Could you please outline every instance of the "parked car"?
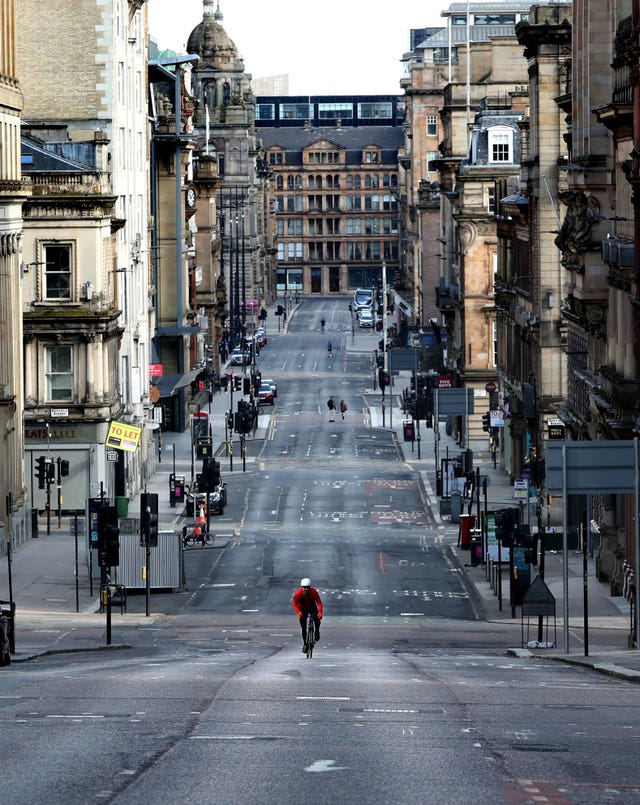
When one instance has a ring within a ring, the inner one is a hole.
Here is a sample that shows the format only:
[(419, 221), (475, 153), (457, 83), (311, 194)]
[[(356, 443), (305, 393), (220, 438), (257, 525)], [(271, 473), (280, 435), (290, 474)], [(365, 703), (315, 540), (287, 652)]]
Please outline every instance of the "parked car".
[(359, 319), (359, 326), (362, 328), (374, 328), (374, 318), (371, 312), (364, 310), (360, 312)]
[(267, 334), (264, 328), (259, 327), (254, 330), (253, 336), (255, 341), (261, 348), (265, 346), (268, 342)]
[(275, 403), (273, 390), (270, 384), (263, 382), (260, 386), (258, 392), (258, 404), (269, 404), (273, 405)]
[(240, 347), (236, 347), (231, 354), (230, 359), (230, 365), (240, 365), (240, 366), (250, 363), (250, 358), (249, 351), (245, 350)]
[(264, 384), (268, 384), (272, 389), (274, 398), (277, 398), (278, 395), (277, 386), (276, 382), (272, 379), (265, 379), (263, 378), (261, 382), (262, 382), (263, 386)]

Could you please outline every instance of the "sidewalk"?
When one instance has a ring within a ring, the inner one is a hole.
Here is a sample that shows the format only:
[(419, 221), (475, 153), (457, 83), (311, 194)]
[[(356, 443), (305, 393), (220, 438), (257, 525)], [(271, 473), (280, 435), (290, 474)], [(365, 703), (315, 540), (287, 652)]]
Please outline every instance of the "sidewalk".
[[(79, 580), (76, 594), (75, 537), (54, 527), (51, 534), (29, 542), (12, 555), (12, 593), (18, 605), (16, 616), (16, 652), (11, 661), (23, 661), (49, 651), (99, 650), (105, 647), (105, 615), (99, 613), (98, 582), (89, 590), (82, 539), (78, 548)], [(626, 648), (630, 624), (629, 603), (621, 597), (611, 598), (609, 585), (596, 580), (594, 559), (587, 560), (589, 656), (584, 657), (583, 632), (583, 554), (572, 552), (568, 553), (569, 653), (564, 652), (563, 606), (564, 602), (562, 551), (545, 553), (545, 582), (556, 601), (556, 630), (551, 617), (543, 641), (556, 643), (554, 648), (512, 648), (514, 654), (579, 664), (634, 681), (640, 681), (640, 652)], [(391, 400), (387, 393), (383, 410), (381, 391), (371, 388), (364, 392), (373, 428), (393, 429), (407, 463), (421, 474), (427, 503), (433, 513), (438, 528), (466, 580), (471, 594), (489, 622), (521, 624), (519, 608), (515, 620), (511, 616), (508, 570), (503, 571), (503, 598), (501, 610), (498, 597), (488, 580), (486, 566), (471, 567), (469, 551), (458, 548), (458, 525), (439, 512), (435, 478), (434, 431), (421, 426), (419, 457), (417, 444), (403, 442), (403, 415), (399, 406), (403, 382), (409, 384), (409, 374), (395, 385)], [(169, 505), (169, 474), (175, 469), (189, 480), (191, 471), (190, 433), (165, 433), (161, 463), (147, 485), (147, 492), (158, 492), (160, 530), (181, 530), (186, 519), (181, 516), (184, 504)], [(489, 511), (514, 504), (511, 480), (488, 459), (476, 455), (474, 464), (488, 480), (487, 501)], [(124, 647), (142, 627), (151, 629), (166, 617), (159, 613), (148, 617), (114, 608), (112, 612), (113, 643), (110, 648)], [(225, 392), (200, 403), (209, 414), (214, 436), (214, 452), (221, 462), (223, 473), (228, 480), (228, 457), (220, 455), (224, 433), (224, 415), (229, 406), (229, 396)], [(347, 336), (346, 350), (368, 353), (377, 347), (378, 339), (369, 334)], [(462, 450), (440, 425), (439, 457), (456, 457)], [(263, 438), (269, 425), (271, 409), (260, 415), (256, 438)], [(7, 562), (0, 561), (0, 591), (8, 599)], [(139, 496), (129, 502), (129, 517), (139, 518), (140, 505)], [(537, 617), (530, 619), (528, 640), (537, 638)], [(268, 335), (274, 336), (277, 319), (270, 308)], [(226, 543), (223, 534), (214, 539), (214, 547), (222, 549)], [(234, 455), (234, 472), (242, 458)], [(467, 512), (469, 501), (463, 498), (463, 512)], [(532, 568), (532, 581), (538, 569)], [(215, 516), (211, 526), (215, 534)], [(238, 366), (227, 370), (242, 371)]]

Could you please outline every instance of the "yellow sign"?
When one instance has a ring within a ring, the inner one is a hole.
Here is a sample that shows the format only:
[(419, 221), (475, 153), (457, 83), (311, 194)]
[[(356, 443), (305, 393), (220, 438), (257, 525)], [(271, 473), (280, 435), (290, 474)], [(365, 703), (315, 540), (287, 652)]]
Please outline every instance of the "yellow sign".
[(111, 421), (105, 447), (113, 448), (129, 452), (135, 452), (138, 446), (141, 433), (141, 427), (131, 425), (115, 421)]

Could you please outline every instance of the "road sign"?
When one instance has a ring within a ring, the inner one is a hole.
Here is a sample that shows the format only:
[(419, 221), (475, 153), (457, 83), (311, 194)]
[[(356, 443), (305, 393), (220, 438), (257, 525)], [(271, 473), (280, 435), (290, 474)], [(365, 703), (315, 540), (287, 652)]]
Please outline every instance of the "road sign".
[(485, 390), (489, 393), (494, 393), (497, 389), (497, 384), (492, 381), (488, 381), (485, 386)]

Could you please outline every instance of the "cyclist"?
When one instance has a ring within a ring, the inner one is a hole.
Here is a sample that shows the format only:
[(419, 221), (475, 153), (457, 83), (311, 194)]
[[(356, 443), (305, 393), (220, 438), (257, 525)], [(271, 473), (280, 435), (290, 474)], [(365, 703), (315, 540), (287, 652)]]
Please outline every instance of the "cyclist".
[(321, 333), (324, 333), (325, 331), (325, 325), (326, 323), (324, 318), (322, 318), (320, 322), (321, 328)]
[(302, 651), (305, 651), (304, 645), (306, 638), (306, 617), (310, 612), (314, 615), (315, 631), (315, 639), (317, 643), (320, 638), (320, 622), (323, 616), (323, 608), (322, 601), (318, 592), (315, 588), (311, 586), (311, 582), (309, 578), (303, 578), (300, 583), (300, 587), (296, 591), (293, 597), (292, 605), (298, 617), (301, 626), (303, 643)]
[(332, 343), (329, 339), (329, 341), (327, 345), (328, 356), (329, 358), (333, 357), (333, 350)]

